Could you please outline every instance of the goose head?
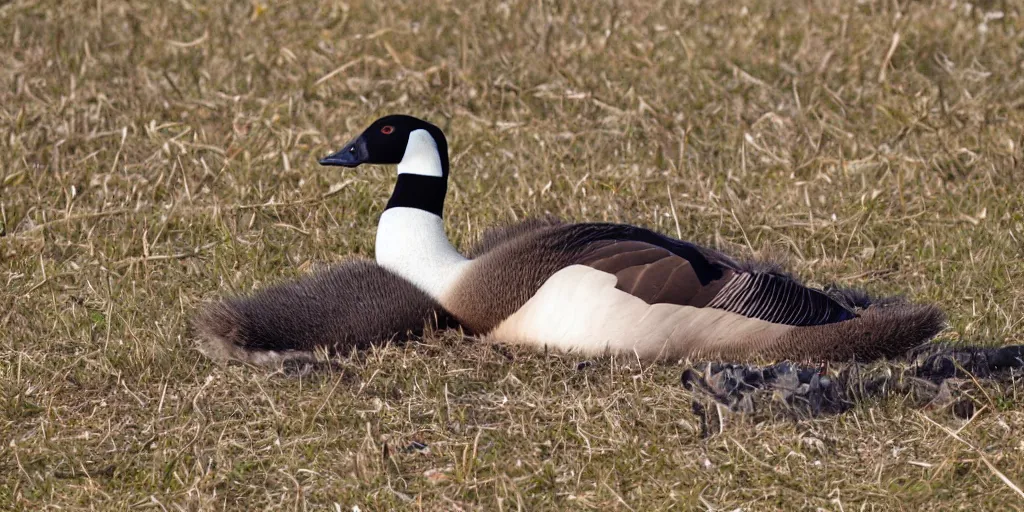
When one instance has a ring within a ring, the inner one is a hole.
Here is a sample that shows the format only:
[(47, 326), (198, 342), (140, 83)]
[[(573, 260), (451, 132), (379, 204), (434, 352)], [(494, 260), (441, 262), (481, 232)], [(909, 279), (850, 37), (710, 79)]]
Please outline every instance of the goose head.
[(326, 166), (340, 166), (352, 168), (365, 164), (397, 165), (399, 175), (408, 174), (446, 179), (448, 174), (447, 142), (443, 133), (437, 126), (418, 118), (405, 115), (389, 115), (375, 121), (359, 135), (353, 139), (340, 150), (320, 160), (320, 164)]
[(398, 174), (392, 194), (378, 222), (375, 256), (380, 265), (412, 283), (431, 297), (441, 297), (457, 279), (467, 260), (451, 245), (445, 233), (442, 217), (447, 188), (448, 166), (448, 151), (446, 139), (438, 127), (426, 121), (407, 115), (389, 115), (375, 121), (340, 150), (320, 160), (320, 165), (354, 167), (364, 164), (397, 165)]

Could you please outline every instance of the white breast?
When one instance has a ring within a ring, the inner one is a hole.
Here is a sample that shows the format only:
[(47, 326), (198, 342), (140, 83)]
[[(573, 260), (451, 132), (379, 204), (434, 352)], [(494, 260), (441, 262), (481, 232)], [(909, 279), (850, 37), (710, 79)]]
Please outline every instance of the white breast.
[(387, 210), (382, 214), (378, 226), (375, 253), (377, 263), (406, 279), (435, 299), (440, 299), (465, 270), (470, 262), (451, 245), (446, 236), (442, 217), (416, 208), (395, 207)]

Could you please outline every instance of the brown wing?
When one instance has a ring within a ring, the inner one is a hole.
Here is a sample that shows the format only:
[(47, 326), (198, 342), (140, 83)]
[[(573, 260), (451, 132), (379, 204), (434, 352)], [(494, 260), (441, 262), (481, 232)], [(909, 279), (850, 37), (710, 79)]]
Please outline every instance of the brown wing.
[[(774, 273), (746, 272), (737, 269), (715, 265), (719, 271), (717, 275), (695, 269), (692, 260), (668, 248), (639, 240), (606, 240), (592, 243), (577, 262), (615, 275), (617, 279), (616, 287), (650, 304), (663, 303), (720, 309), (776, 323), (800, 326), (825, 324), (854, 318), (854, 314), (822, 291), (809, 288), (788, 276)], [(698, 259), (696, 263), (705, 264), (706, 260)]]
[(611, 240), (594, 243), (581, 257), (579, 263), (613, 274), (617, 279), (617, 288), (641, 299), (650, 304), (663, 303), (703, 307), (710, 303), (726, 283), (734, 277), (734, 271), (726, 269), (718, 277), (703, 284), (690, 261), (664, 248), (644, 242), (632, 240), (617, 241)]
[(663, 303), (720, 309), (759, 319), (790, 325), (814, 325), (844, 320), (856, 316), (821, 291), (813, 290), (786, 276), (747, 271), (719, 253), (682, 241), (672, 239), (643, 228), (618, 224), (587, 223), (555, 225), (529, 230), (494, 246), (481, 255), (442, 302), (468, 332), (486, 333), (520, 309), (553, 274), (570, 265), (581, 264), (615, 275), (618, 288), (650, 304)]

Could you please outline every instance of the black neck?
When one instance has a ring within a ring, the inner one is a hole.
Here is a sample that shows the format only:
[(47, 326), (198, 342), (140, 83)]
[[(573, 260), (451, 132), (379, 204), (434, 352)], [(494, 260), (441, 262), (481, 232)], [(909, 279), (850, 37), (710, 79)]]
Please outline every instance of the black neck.
[(447, 179), (443, 177), (427, 176), (414, 174), (400, 173), (394, 189), (385, 209), (397, 207), (417, 208), (437, 215), (442, 216), (443, 209), (447, 188)]

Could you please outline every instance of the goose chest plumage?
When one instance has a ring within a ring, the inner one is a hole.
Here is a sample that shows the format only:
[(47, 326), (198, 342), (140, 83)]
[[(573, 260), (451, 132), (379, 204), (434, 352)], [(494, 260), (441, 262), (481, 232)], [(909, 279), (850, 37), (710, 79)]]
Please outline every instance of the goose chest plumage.
[(566, 224), (551, 222), (508, 234), (490, 245), (485, 253), (467, 259), (448, 242), (442, 218), (449, 171), (447, 140), (439, 128), (415, 117), (396, 115), (381, 118), (337, 152), (321, 160), (321, 164), (354, 167), (364, 164), (396, 164), (399, 178), (378, 224), (375, 258), (380, 265), (402, 277), (436, 301), (468, 331), (495, 341), (591, 355), (626, 355), (648, 361), (666, 358), (791, 359), (866, 359), (896, 355), (933, 337), (944, 327), (944, 314), (936, 307), (889, 299), (873, 303), (864, 296), (813, 289), (782, 272), (738, 262), (719, 252), (635, 226), (603, 223)]

